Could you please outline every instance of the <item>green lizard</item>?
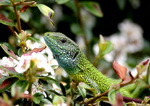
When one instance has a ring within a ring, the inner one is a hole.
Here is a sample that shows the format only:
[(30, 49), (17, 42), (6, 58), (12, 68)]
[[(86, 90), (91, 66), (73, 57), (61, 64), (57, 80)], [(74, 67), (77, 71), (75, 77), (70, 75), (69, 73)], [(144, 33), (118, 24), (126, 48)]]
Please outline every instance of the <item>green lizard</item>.
[[(90, 63), (85, 55), (79, 48), (77, 44), (69, 38), (68, 37), (61, 33), (52, 32), (48, 32), (44, 34), (44, 39), (47, 45), (51, 50), (54, 56), (58, 62), (60, 66), (64, 68), (65, 70), (74, 81), (79, 82), (83, 82), (89, 85), (97, 90), (97, 91), (102, 93), (108, 90), (113, 85), (117, 84), (122, 80), (117, 80), (109, 78), (104, 75), (99, 71)], [(135, 97), (139, 96), (140, 92), (144, 91), (143, 90), (142, 88), (138, 87), (138, 88), (136, 87), (137, 85), (133, 83), (133, 84), (128, 85), (119, 89), (119, 90), (123, 96), (131, 97)]]

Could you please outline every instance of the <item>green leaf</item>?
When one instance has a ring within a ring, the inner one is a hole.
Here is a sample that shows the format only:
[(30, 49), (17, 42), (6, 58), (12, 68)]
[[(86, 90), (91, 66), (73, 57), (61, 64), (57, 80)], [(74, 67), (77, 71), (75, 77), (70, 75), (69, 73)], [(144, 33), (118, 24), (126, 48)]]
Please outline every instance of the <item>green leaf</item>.
[(86, 1), (81, 3), (83, 7), (85, 7), (87, 10), (88, 11), (94, 15), (98, 17), (103, 17), (103, 14), (101, 10), (100, 5), (96, 2), (90, 1)]
[(76, 14), (77, 10), (74, 0), (71, 0), (64, 5), (66, 6), (74, 12), (75, 12)]
[(7, 5), (11, 5), (10, 0), (4, 0), (0, 1), (0, 6)]
[(113, 104), (115, 104), (116, 100), (116, 96), (117, 90), (114, 89), (112, 90), (108, 93), (108, 97), (109, 101)]
[(139, 75), (140, 75), (145, 72), (147, 72), (148, 68), (148, 67), (150, 63), (149, 59), (147, 59), (147, 60), (142, 62), (136, 66), (138, 74)]
[(36, 42), (40, 42), (40, 40), (38, 38), (32, 37), (31, 36), (26, 39), (29, 40)]
[(88, 89), (94, 89), (90, 87), (90, 86), (83, 82), (80, 82), (78, 85), (83, 88)]
[(33, 96), (33, 100), (35, 104), (40, 104), (41, 100), (44, 99), (44, 95), (41, 93), (35, 93)]
[(43, 105), (43, 103), (46, 104), (50, 104), (52, 102), (50, 100), (43, 98), (45, 99), (41, 99), (42, 103)]
[(13, 51), (8, 49), (8, 47), (4, 44), (0, 44), (0, 45), (2, 48), (8, 55), (17, 60), (17, 57)]
[(20, 14), (20, 17), (23, 21), (28, 22), (31, 17), (31, 11), (30, 13), (29, 8), (27, 11)]
[(83, 98), (86, 98), (86, 90), (80, 86), (77, 86), (78, 89), (80, 94)]
[[(81, 82), (77, 85), (80, 86), (82, 88), (83, 88), (92, 92), (93, 95), (95, 95), (98, 91), (95, 89), (91, 87), (83, 82)], [(99, 91), (99, 93), (100, 93), (100, 92)]]
[(61, 96), (59, 96), (55, 95), (53, 99), (53, 105), (58, 105), (64, 103), (64, 98)]
[(52, 18), (54, 15), (54, 11), (52, 9), (47, 6), (43, 4), (37, 4), (38, 9), (40, 10), (42, 14), (48, 17)]
[(28, 81), (26, 80), (18, 80), (18, 81), (14, 83), (11, 89), (11, 95), (13, 96), (20, 95), (25, 92), (25, 89), (26, 91), (29, 85)]
[(54, 27), (54, 23), (51, 18), (53, 18), (54, 14), (54, 11), (50, 8), (47, 6), (43, 4), (38, 4), (36, 5), (43, 15), (44, 15), (49, 18), (50, 22), (50, 25), (51, 23)]
[(144, 97), (144, 103), (150, 103), (150, 98), (148, 97)]
[(113, 50), (113, 43), (109, 41), (105, 41), (103, 37), (101, 36), (100, 35), (100, 39), (99, 48), (100, 52), (99, 53), (100, 57), (102, 57), (107, 54)]
[(18, 50), (18, 55), (21, 57), (23, 53), (22, 49), (20, 47)]
[(51, 94), (54, 94), (59, 96), (63, 96), (63, 95), (53, 90), (47, 90), (49, 91), (45, 91)]
[(6, 42), (2, 43), (8, 47), (8, 49), (9, 49), (13, 51), (15, 54), (17, 51), (17, 49), (13, 46), (10, 44)]
[(10, 88), (10, 87), (19, 79), (15, 77), (11, 77), (6, 79), (0, 84), (0, 93), (1, 93), (6, 90)]
[(150, 86), (150, 64), (149, 62), (147, 73), (147, 82)]
[(54, 0), (59, 4), (64, 4), (68, 2), (69, 1), (71, 0)]
[(116, 0), (119, 8), (121, 9), (119, 10), (123, 10), (124, 9), (126, 4), (126, 0)]
[(75, 35), (79, 35), (84, 33), (83, 32), (80, 27), (79, 24), (75, 23), (71, 24), (71, 30)]
[(56, 80), (50, 77), (46, 76), (39, 76), (38, 78), (45, 81), (49, 84), (55, 83), (57, 86), (60, 86), (60, 83)]
[(0, 14), (0, 23), (1, 23), (5, 25), (11, 26), (15, 26), (15, 25), (12, 20), (7, 18), (2, 14)]

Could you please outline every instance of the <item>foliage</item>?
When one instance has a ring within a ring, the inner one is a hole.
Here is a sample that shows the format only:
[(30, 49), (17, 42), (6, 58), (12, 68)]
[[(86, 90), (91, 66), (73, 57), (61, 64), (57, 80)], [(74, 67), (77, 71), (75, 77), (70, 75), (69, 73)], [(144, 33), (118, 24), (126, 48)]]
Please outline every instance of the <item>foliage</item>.
[[(136, 68), (137, 73), (134, 77), (130, 71), (128, 76), (127, 71), (128, 67), (123, 66), (114, 61), (112, 67), (108, 67), (112, 62), (108, 61), (106, 56), (110, 53), (114, 52), (114, 60), (118, 59), (116, 55), (123, 53), (120, 50), (115, 48), (115, 44), (111, 41), (105, 40), (103, 36), (101, 36), (98, 45), (98, 53), (95, 55), (93, 55), (91, 48), (93, 47), (92, 43), (95, 39), (93, 34), (92, 29), (94, 25), (95, 17), (102, 18), (104, 15), (98, 2), (95, 2), (86, 0), (82, 1), (74, 0), (56, 0), (42, 1), (38, 0), (34, 1), (22, 0), (0, 0), (0, 7), (1, 11), (0, 16), (0, 23), (7, 26), (11, 30), (12, 34), (9, 39), (9, 42), (4, 42), (0, 44), (1, 47), (9, 57), (3, 57), (0, 61), (0, 104), (4, 106), (23, 105), (41, 105), (45, 104), (50, 105), (81, 105), (88, 104), (95, 105), (102, 101), (110, 101), (110, 103), (116, 106), (120, 106), (124, 104), (140, 104), (145, 105), (149, 103), (150, 99), (148, 96), (150, 94), (142, 94), (138, 97), (141, 99), (130, 98), (126, 98), (117, 92), (119, 88), (135, 82), (139, 79), (145, 83), (146, 83), (145, 92), (149, 91), (150, 85), (150, 67), (149, 58), (145, 61), (139, 63)], [(86, 84), (81, 82), (78, 84), (74, 82), (71, 82), (69, 77), (62, 69), (58, 67), (58, 63), (53, 57), (51, 52), (46, 46), (41, 35), (48, 30), (56, 30), (58, 22), (63, 19), (70, 24), (70, 29), (77, 38), (80, 37), (83, 41), (84, 48), (82, 48), (90, 60), (93, 56), (94, 58), (93, 64), (97, 67), (101, 66), (107, 66), (103, 70), (109, 69), (113, 68), (116, 73), (122, 81), (120, 84), (112, 86), (109, 90), (101, 94), (96, 94), (96, 90), (92, 88)], [(51, 7), (56, 6), (64, 5), (71, 10), (74, 15), (70, 15), (63, 13), (51, 8)], [(131, 41), (124, 41), (129, 44), (123, 45), (121, 49), (128, 45), (129, 49), (134, 41), (140, 41), (137, 39), (131, 39)], [(120, 8), (124, 9), (125, 4), (125, 0), (117, 1)], [(122, 27), (119, 32), (125, 34), (126, 28)], [(23, 24), (29, 25), (28, 26), (27, 30), (24, 29)], [(132, 56), (131, 50), (126, 50), (126, 55), (131, 53)], [(140, 33), (140, 29), (138, 26), (138, 31), (134, 31)], [(131, 32), (133, 34), (132, 32), (127, 30), (127, 33)], [(58, 16), (62, 14), (64, 16)], [(127, 63), (131, 65), (131, 62)], [(132, 23), (132, 28), (134, 25)], [(140, 37), (141, 41), (143, 39)], [(147, 73), (149, 74), (142, 74)]]

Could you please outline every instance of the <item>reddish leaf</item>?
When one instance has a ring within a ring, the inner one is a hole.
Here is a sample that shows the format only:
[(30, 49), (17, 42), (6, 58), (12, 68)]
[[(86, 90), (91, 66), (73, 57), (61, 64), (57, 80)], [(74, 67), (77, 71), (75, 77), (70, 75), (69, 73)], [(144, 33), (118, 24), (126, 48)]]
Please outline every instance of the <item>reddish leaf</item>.
[(9, 89), (12, 84), (16, 81), (17, 81), (18, 78), (14, 77), (6, 79), (1, 83), (3, 84), (0, 84), (0, 92), (2, 92), (7, 89)]
[(20, 9), (21, 14), (22, 13), (24, 12), (31, 6), (26, 5), (24, 6)]
[(116, 96), (116, 102), (114, 106), (123, 106), (123, 98), (121, 94), (119, 93), (117, 93)]
[(44, 47), (40, 48), (35, 48), (32, 50), (26, 53), (30, 55), (35, 52), (36, 53), (43, 51), (46, 47), (45, 45)]
[(0, 69), (1, 69), (8, 72), (8, 73), (12, 74), (16, 74), (17, 72), (14, 67), (8, 67), (0, 65)]
[(146, 65), (149, 63), (149, 59), (148, 59), (141, 64)]
[(0, 20), (2, 20), (8, 22), (14, 22), (12, 20), (7, 18), (2, 14), (0, 14)]
[(4, 68), (8, 70), (13, 72), (17, 72), (14, 67), (5, 67), (4, 65)]
[(127, 68), (122, 66), (115, 61), (113, 63), (113, 68), (117, 75), (123, 80), (125, 80), (127, 71)]
[(124, 81), (119, 84), (125, 85), (132, 81), (132, 78), (127, 76), (127, 77), (123, 80)]
[(0, 23), (1, 23), (8, 26), (15, 26), (14, 22), (10, 19), (6, 18), (3, 14), (0, 14)]
[(0, 45), (5, 52), (10, 56), (17, 60), (17, 56), (15, 54), (12, 50), (9, 50), (7, 46), (3, 44)]

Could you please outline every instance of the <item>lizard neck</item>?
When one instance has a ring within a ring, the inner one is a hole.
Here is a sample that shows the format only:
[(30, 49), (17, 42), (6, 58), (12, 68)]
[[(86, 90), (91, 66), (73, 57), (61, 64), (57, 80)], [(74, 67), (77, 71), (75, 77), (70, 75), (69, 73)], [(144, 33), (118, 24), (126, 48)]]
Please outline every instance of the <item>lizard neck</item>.
[(95, 66), (94, 67), (82, 52), (77, 59), (76, 61), (77, 65), (75, 69), (79, 71), (77, 72), (79, 73), (72, 75), (73, 79), (77, 80), (79, 82), (84, 82), (88, 84), (92, 87), (96, 89), (98, 92), (100, 89), (100, 92), (104, 92), (108, 90), (112, 84), (113, 85), (119, 83), (120, 81), (109, 78), (103, 74), (98, 70), (97, 69)]

